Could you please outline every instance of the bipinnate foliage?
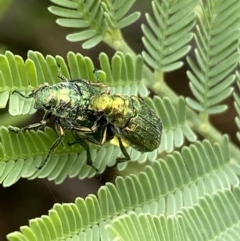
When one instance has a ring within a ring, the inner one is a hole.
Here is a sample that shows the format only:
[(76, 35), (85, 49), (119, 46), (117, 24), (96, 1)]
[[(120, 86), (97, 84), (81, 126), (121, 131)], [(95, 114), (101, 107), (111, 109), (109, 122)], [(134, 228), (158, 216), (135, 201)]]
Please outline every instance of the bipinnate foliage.
[(153, 14), (156, 20), (154, 20), (150, 14), (146, 14), (146, 19), (149, 25), (149, 27), (142, 25), (142, 29), (145, 36), (142, 39), (147, 52), (143, 51), (142, 55), (147, 64), (156, 70), (164, 72), (168, 72), (181, 67), (184, 64), (179, 60), (188, 53), (191, 47), (188, 44), (194, 35), (191, 32), (191, 31), (195, 23), (195, 14), (192, 9), (197, 6), (198, 0), (188, 0), (186, 1), (152, 1)]
[(125, 17), (124, 17), (131, 7), (135, 1), (133, 0), (102, 1), (98, 0), (88, 0), (72, 1), (52, 0), (50, 1), (58, 5), (49, 7), (49, 11), (54, 14), (60, 17), (57, 22), (60, 26), (72, 28), (77, 28), (81, 29), (81, 31), (67, 35), (67, 39), (70, 41), (85, 41), (81, 47), (88, 49), (93, 47), (103, 40), (109, 35), (111, 35), (111, 31), (115, 29), (121, 29), (133, 23), (140, 17), (140, 13), (136, 12)]
[[(136, 55), (121, 36), (121, 29), (137, 21), (140, 16), (139, 12), (128, 13), (135, 1), (131, 0), (89, 0), (51, 0), (54, 5), (49, 7), (49, 11), (58, 16), (57, 23), (64, 27), (75, 28), (75, 32), (68, 35), (66, 40), (82, 42), (82, 47), (90, 49), (102, 41), (117, 51), (111, 59), (104, 53), (99, 54), (99, 65), (101, 69), (98, 73), (101, 81), (111, 87), (111, 93), (131, 95), (139, 95), (161, 118), (163, 126), (161, 145), (151, 153), (140, 153), (129, 146), (127, 150), (136, 166), (135, 173), (117, 177), (114, 183), (107, 183), (99, 189), (97, 195), (90, 195), (85, 199), (77, 198), (74, 203), (54, 205), (47, 215), (29, 221), (29, 226), (22, 226), (20, 230), (9, 234), (7, 238), (12, 241), (55, 240), (75, 241), (80, 240), (163, 240), (167, 241), (192, 240), (240, 240), (240, 189), (239, 185), (240, 165), (240, 150), (230, 141), (228, 137), (214, 128), (209, 120), (210, 115), (223, 113), (228, 105), (221, 103), (232, 94), (235, 79), (237, 86), (234, 96), (234, 104), (237, 112), (236, 123), (240, 130), (240, 76), (236, 68), (239, 64), (240, 0), (152, 0), (152, 13), (145, 13), (146, 23), (142, 25), (142, 40), (145, 48), (141, 55)], [(57, 136), (54, 130), (48, 127), (43, 130), (26, 132), (17, 134), (9, 131), (4, 123), (0, 130), (0, 182), (5, 187), (12, 185), (21, 178), (47, 178), (58, 184), (64, 181), (67, 177), (90, 178), (95, 176), (95, 170), (86, 164), (86, 154), (84, 149), (77, 145), (69, 146), (68, 142), (73, 140), (72, 132), (66, 132), (62, 145), (57, 148), (41, 170), (37, 169), (44, 159)], [(92, 81), (97, 81), (93, 71), (94, 65), (90, 58), (70, 52), (65, 56), (43, 56), (40, 52), (29, 51), (26, 61), (8, 50), (0, 58), (0, 101), (2, 109), (8, 106), (10, 115), (34, 114), (34, 99), (26, 99), (12, 92), (16, 90), (28, 93), (44, 83), (58, 83), (59, 66), (63, 75), (70, 80), (84, 79)], [(187, 73), (193, 97), (178, 96), (169, 88), (164, 79), (164, 73), (182, 67), (185, 56), (189, 65)], [(95, 167), (103, 174), (107, 166), (113, 166), (116, 160), (121, 154), (119, 147), (107, 142), (103, 147), (91, 145), (91, 156)], [(127, 171), (128, 163), (120, 163), (116, 168)], [(146, 168), (138, 173), (137, 166), (144, 163)], [(193, 44), (193, 52), (189, 53)], [(239, 131), (237, 137), (240, 142)], [(200, 135), (202, 141), (197, 140)]]
[(190, 87), (196, 100), (187, 97), (187, 102), (192, 109), (208, 114), (215, 114), (220, 113), (226, 110), (228, 106), (219, 104), (223, 100), (230, 96), (233, 90), (232, 84), (233, 84), (236, 75), (230, 73), (236, 66), (239, 60), (239, 53), (237, 50), (239, 43), (240, 32), (239, 29), (240, 16), (238, 13), (240, 6), (240, 2), (231, 0), (224, 3), (220, 1), (209, 1), (208, 8), (202, 7), (202, 14), (199, 18), (198, 24), (196, 27), (196, 34), (195, 36), (197, 48), (195, 50), (195, 54), (197, 66), (191, 58), (187, 58), (191, 69), (192, 70), (187, 73), (190, 80)]
[[(21, 227), (21, 233), (17, 232), (8, 235), (9, 240), (44, 240), (92, 240), (96, 239), (113, 240), (116, 236), (123, 240), (141, 240), (140, 236), (148, 237), (148, 232), (152, 233), (154, 240), (159, 240), (159, 236), (166, 240), (211, 240), (214, 236), (216, 239), (220, 235), (233, 237), (239, 231), (239, 209), (240, 193), (238, 177), (240, 166), (232, 162), (228, 148), (228, 140), (225, 136), (220, 144), (212, 144), (208, 141), (197, 142), (189, 147), (184, 147), (181, 152), (175, 152), (166, 158), (155, 161), (142, 172), (137, 175), (131, 175), (124, 178), (118, 177), (114, 184), (108, 183), (100, 188), (97, 195), (90, 195), (85, 199), (77, 198), (74, 204), (55, 204), (47, 216), (31, 220), (28, 227)], [(210, 228), (212, 220), (217, 218), (221, 220), (219, 226), (214, 225)], [(199, 225), (205, 232), (199, 233)], [(232, 192), (229, 187), (233, 187)]]

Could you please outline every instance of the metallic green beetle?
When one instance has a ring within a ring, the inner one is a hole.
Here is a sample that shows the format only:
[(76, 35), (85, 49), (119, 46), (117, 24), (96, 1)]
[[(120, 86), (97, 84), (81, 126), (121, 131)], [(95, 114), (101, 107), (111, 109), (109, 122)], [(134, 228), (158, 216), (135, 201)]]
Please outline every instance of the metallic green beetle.
[[(104, 126), (104, 119), (100, 120), (96, 115), (91, 114), (92, 111), (87, 110), (91, 97), (96, 94), (100, 94), (101, 92), (98, 87), (106, 87), (105, 93), (109, 93), (109, 87), (101, 83), (95, 82), (90, 82), (86, 80), (74, 80), (68, 81), (65, 77), (59, 76), (64, 82), (58, 83), (51, 86), (44, 84), (33, 90), (30, 95), (26, 96), (17, 91), (13, 91), (25, 98), (35, 98), (35, 109), (43, 109), (45, 112), (43, 119), (39, 122), (19, 129), (9, 127), (9, 130), (17, 133), (21, 131), (23, 132), (27, 130), (37, 130), (46, 126), (52, 116), (54, 117), (54, 124), (59, 137), (55, 141), (50, 148), (46, 158), (38, 168), (41, 168), (46, 162), (51, 154), (64, 138), (65, 130), (70, 130), (74, 133), (79, 143), (85, 148), (89, 150), (88, 144), (85, 142), (100, 143), (102, 138), (108, 140), (114, 135)], [(91, 158), (89, 156), (89, 151), (87, 151), (87, 163), (95, 168), (92, 164)], [(81, 137), (82, 142), (79, 141)]]
[(116, 95), (109, 95), (107, 92), (102, 94), (92, 96), (90, 102), (89, 106), (89, 110), (96, 111), (97, 116), (103, 116), (108, 122), (111, 126), (113, 132), (119, 139), (123, 139), (131, 146), (135, 149), (141, 152), (150, 152), (154, 150), (159, 146), (161, 141), (162, 127), (162, 123), (160, 119), (155, 112), (144, 103), (141, 99), (136, 96)]

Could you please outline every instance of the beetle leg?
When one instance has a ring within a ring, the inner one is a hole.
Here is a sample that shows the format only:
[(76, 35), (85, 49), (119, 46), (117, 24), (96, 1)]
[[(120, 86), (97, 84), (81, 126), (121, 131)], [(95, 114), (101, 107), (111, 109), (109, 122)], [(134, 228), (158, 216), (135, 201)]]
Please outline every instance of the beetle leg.
[(31, 94), (29, 95), (28, 96), (23, 94), (17, 90), (15, 90), (11, 93), (13, 94), (16, 93), (22, 97), (27, 99), (32, 98)]
[(101, 143), (102, 146), (106, 141), (107, 133), (107, 126), (106, 126), (103, 133), (103, 137)]
[(28, 131), (26, 130), (34, 130), (36, 131), (46, 126), (46, 125), (49, 121), (51, 116), (51, 113), (49, 112), (45, 112), (45, 113), (42, 120), (38, 123), (32, 124), (25, 127), (21, 128), (17, 130), (16, 129), (12, 127), (8, 127), (8, 130), (16, 133)]
[(93, 133), (97, 130), (98, 126), (94, 126), (90, 128), (86, 127), (81, 127), (83, 126), (79, 127), (73, 126), (69, 128), (71, 129), (70, 130), (78, 132), (89, 133), (89, 134)]
[(93, 164), (92, 160), (89, 146), (87, 142), (82, 138), (78, 138), (76, 134), (74, 134), (75, 140), (75, 141), (70, 143), (69, 141), (68, 144), (70, 146), (78, 143), (79, 144), (86, 150), (87, 162), (86, 161), (87, 165), (88, 165), (92, 167), (96, 172), (97, 176), (99, 175), (98, 173), (99, 171)]
[(56, 61), (58, 68), (58, 78), (64, 82), (68, 82), (69, 80), (63, 75), (61, 71), (61, 67), (59, 63)]
[(117, 137), (118, 139), (120, 148), (124, 156), (125, 157), (120, 158), (119, 156), (116, 160), (117, 161), (116, 164), (117, 164), (121, 162), (129, 161), (131, 159), (130, 156), (126, 150), (122, 142), (121, 138)]
[(58, 73), (58, 78), (64, 82), (68, 82), (68, 79), (60, 73)]
[(117, 137), (119, 142), (119, 146), (124, 156), (125, 157), (118, 157), (116, 160), (116, 161), (114, 165), (107, 168), (115, 168), (119, 162), (120, 163), (125, 162), (130, 160), (131, 159), (129, 154), (127, 152), (121, 140), (121, 138)]
[(41, 165), (36, 168), (41, 169), (46, 163), (49, 158), (50, 154), (55, 150), (58, 145), (59, 145), (63, 138), (65, 133), (63, 128), (59, 124), (55, 124), (56, 128), (57, 131), (59, 136), (55, 141), (50, 148), (46, 158), (45, 159), (41, 164)]
[(78, 126), (79, 127), (75, 126), (71, 126), (69, 129), (76, 132), (82, 132), (88, 134), (95, 133), (97, 130), (99, 126), (98, 125), (98, 118), (94, 123), (92, 127), (88, 127)]

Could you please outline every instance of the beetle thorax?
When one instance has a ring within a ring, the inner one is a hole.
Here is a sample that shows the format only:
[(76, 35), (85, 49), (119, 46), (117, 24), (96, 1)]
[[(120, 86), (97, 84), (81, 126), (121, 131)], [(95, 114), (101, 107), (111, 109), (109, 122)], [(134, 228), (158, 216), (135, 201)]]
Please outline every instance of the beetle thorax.
[(74, 110), (75, 111), (78, 100), (79, 99), (74, 98), (74, 97), (73, 93), (70, 93), (71, 89), (62, 86), (62, 88), (56, 88), (56, 86), (47, 86), (47, 88), (42, 88), (35, 92), (35, 108), (38, 109), (42, 109), (46, 111), (50, 112), (56, 116), (61, 117), (68, 117), (70, 112), (73, 114)]

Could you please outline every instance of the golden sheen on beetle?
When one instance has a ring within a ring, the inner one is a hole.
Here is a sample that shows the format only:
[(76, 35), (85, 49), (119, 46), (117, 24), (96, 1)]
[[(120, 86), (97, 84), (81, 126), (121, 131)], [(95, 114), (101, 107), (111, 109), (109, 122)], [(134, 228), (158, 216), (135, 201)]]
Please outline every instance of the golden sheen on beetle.
[(105, 117), (107, 121), (112, 124), (113, 133), (120, 138), (124, 139), (127, 143), (135, 149), (141, 152), (150, 152), (156, 149), (160, 145), (161, 139), (162, 127), (162, 123), (160, 119), (154, 111), (149, 107), (139, 98), (135, 96), (101, 94), (99, 95), (95, 95), (91, 97), (90, 103), (88, 108), (93, 111), (95, 111), (100, 115)]

